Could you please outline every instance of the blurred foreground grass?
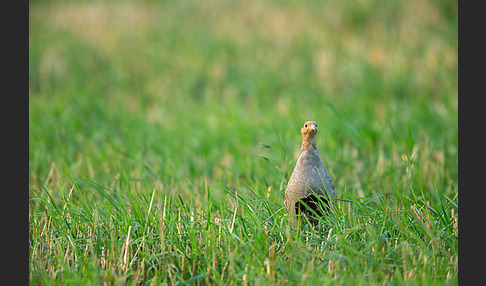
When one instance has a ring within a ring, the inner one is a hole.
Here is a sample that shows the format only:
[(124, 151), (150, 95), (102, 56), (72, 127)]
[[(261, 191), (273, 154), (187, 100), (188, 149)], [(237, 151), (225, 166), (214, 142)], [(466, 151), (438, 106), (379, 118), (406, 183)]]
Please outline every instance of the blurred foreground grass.
[[(304, 267), (325, 267), (331, 276), (347, 269), (364, 273), (361, 278), (348, 274), (335, 277), (334, 282), (411, 280), (437, 283), (457, 281), (457, 196), (458, 188), (457, 65), (457, 1), (364, 1), (345, 3), (338, 1), (215, 1), (196, 1), (31, 1), (29, 9), (29, 108), (30, 277), (32, 282), (64, 278), (54, 270), (63, 264), (74, 279), (101, 280), (185, 281), (191, 276), (199, 283), (209, 282), (207, 267), (233, 275), (210, 280), (217, 283), (256, 283), (272, 273), (289, 283), (298, 278), (319, 281), (327, 276)], [(318, 149), (336, 184), (338, 198), (360, 202), (355, 208), (344, 203), (340, 219), (349, 225), (340, 230), (334, 225), (335, 242), (351, 243), (345, 249), (337, 247), (330, 253), (306, 243), (296, 245), (310, 248), (308, 255), (287, 245), (300, 235), (288, 229), (283, 207), (283, 192), (298, 155), (301, 124), (308, 119), (319, 122)], [(179, 240), (185, 220), (191, 243), (205, 243), (208, 257), (221, 256), (222, 261), (204, 261), (194, 248), (161, 241), (172, 230)], [(381, 263), (362, 266), (361, 247), (393, 266), (385, 271)], [(431, 274), (426, 258), (422, 266), (404, 256), (414, 257), (415, 251), (429, 253), (437, 273)], [(396, 225), (400, 219), (406, 219), (433, 216), (413, 234), (409, 224)], [(361, 238), (346, 232), (369, 224), (377, 226)], [(253, 254), (216, 243), (219, 238), (253, 250)], [(275, 242), (278, 247), (275, 267), (264, 261)], [(392, 236), (386, 247), (378, 252), (375, 240), (387, 233)], [(200, 238), (190, 232), (202, 231), (192, 223), (202, 223), (208, 237)], [(371, 199), (376, 211), (365, 210), (361, 222), (358, 214)], [(127, 236), (133, 235), (131, 251), (123, 250)], [(179, 277), (163, 264), (177, 263)], [(219, 226), (212, 224), (213, 219), (228, 220), (231, 224)], [(285, 268), (295, 255), (295, 265), (296, 273)], [(174, 218), (158, 216), (173, 210)], [(246, 203), (239, 207), (236, 191)], [(407, 211), (395, 218), (390, 211)], [(124, 255), (136, 263), (126, 266)], [(157, 271), (147, 269), (149, 259)], [(250, 247), (256, 240), (263, 249)], [(343, 265), (339, 254), (349, 256)], [(162, 225), (170, 230), (161, 235)], [(250, 211), (253, 199), (259, 203)], [(206, 246), (211, 241), (221, 247)], [(142, 233), (132, 230), (139, 225)], [(268, 239), (251, 234), (265, 234)], [(242, 230), (233, 236), (233, 229)]]

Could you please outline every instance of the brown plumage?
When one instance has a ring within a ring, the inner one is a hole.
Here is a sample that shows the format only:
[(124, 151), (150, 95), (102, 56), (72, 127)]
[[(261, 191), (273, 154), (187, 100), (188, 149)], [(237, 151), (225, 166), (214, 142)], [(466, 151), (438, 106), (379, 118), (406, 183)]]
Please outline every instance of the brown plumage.
[(322, 216), (323, 214), (317, 206), (319, 200), (316, 195), (329, 206), (329, 197), (335, 200), (336, 196), (335, 187), (332, 178), (323, 164), (316, 147), (317, 122), (313, 121), (307, 121), (301, 130), (302, 138), (302, 143), (299, 157), (296, 164), (285, 191), (285, 199), (284, 203), (287, 211), (290, 215), (297, 215), (301, 213), (306, 215), (311, 223), (315, 225), (319, 220), (314, 214), (305, 207), (305, 203), (317, 213)]

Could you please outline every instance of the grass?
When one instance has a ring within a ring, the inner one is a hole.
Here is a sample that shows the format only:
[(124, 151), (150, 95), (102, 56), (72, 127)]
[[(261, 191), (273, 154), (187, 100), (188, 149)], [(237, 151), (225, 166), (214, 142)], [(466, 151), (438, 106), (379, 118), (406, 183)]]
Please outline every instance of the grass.
[[(94, 1), (30, 1), (29, 16), (29, 284), (119, 284), (326, 285), (380, 285), (384, 284), (457, 285), (458, 251), (457, 2), (410, 1), (343, 3), (339, 1), (291, 1), (201, 2), (185, 0), (168, 2)], [(318, 121), (317, 147), (335, 182), (338, 195), (336, 212), (314, 229), (304, 223), (301, 229), (292, 228), (283, 204), (285, 187), (296, 161), (301, 141), (299, 130), (306, 119)]]

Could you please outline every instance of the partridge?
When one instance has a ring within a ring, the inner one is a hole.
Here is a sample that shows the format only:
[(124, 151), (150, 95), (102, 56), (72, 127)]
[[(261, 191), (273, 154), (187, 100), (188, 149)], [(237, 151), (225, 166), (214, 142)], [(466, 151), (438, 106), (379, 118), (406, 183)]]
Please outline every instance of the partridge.
[[(336, 199), (336, 194), (335, 187), (332, 179), (321, 159), (316, 147), (316, 135), (318, 130), (316, 121), (307, 121), (301, 130), (302, 138), (302, 143), (299, 156), (296, 165), (288, 182), (285, 192), (285, 199), (284, 203), (287, 211), (290, 215), (297, 215), (302, 214), (306, 215), (310, 222), (316, 226), (318, 219), (313, 212), (308, 209), (308, 207), (314, 210), (314, 212), (321, 216), (325, 214), (321, 211), (330, 205), (329, 198)], [(321, 200), (325, 205), (317, 207)]]

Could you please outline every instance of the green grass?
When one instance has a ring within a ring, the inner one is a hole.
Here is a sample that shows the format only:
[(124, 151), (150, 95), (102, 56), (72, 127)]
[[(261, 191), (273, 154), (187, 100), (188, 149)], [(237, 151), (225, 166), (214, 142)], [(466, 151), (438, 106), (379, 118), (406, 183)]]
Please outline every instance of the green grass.
[[(324, 285), (366, 285), (399, 284), (434, 285), (457, 284), (458, 248), (457, 1), (361, 1), (357, 3), (306, 1), (205, 1), (69, 1), (30, 1), (29, 18), (29, 279), (31, 284), (111, 284)], [(285, 187), (296, 161), (301, 141), (299, 130), (306, 119), (318, 121), (317, 147), (335, 182), (338, 195), (336, 212), (315, 228), (303, 225), (301, 230), (292, 228), (283, 204)]]

